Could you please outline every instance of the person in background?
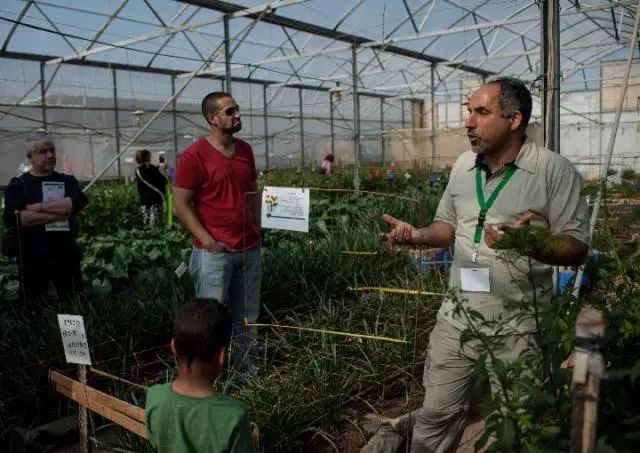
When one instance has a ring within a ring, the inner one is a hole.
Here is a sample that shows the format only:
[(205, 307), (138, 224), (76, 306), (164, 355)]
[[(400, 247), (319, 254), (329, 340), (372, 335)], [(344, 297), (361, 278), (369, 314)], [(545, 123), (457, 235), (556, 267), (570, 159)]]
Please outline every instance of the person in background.
[(151, 163), (151, 154), (147, 149), (137, 150), (135, 157), (138, 166), (135, 172), (136, 176), (137, 186), (141, 207), (140, 207), (143, 220), (145, 227), (152, 228), (160, 225), (165, 202), (165, 193), (167, 182), (167, 178), (160, 172), (159, 168)]
[(146, 404), (146, 422), (151, 444), (158, 453), (188, 452), (193, 453), (251, 453), (255, 451), (252, 441), (249, 417), (242, 402), (215, 392), (214, 382), (224, 369), (226, 353), (230, 342), (232, 327), (231, 317), (227, 309), (215, 299), (205, 300), (197, 300), (181, 308), (176, 317), (170, 346), (178, 364), (178, 375), (172, 383), (154, 385), (148, 389)]
[(202, 102), (202, 112), (210, 128), (210, 133), (192, 144), (180, 155), (174, 189), (174, 213), (193, 237), (193, 251), (191, 256), (190, 267), (197, 297), (214, 298), (229, 306), (234, 324), (231, 353), (232, 367), (240, 380), (247, 381), (257, 374), (259, 361), (257, 328), (245, 325), (256, 321), (260, 311), (261, 262), (260, 198), (257, 191), (257, 174), (253, 151), (248, 143), (233, 136), (242, 129), (239, 107), (231, 95), (223, 92), (214, 92), (205, 96)]
[(20, 267), (20, 293), (26, 305), (33, 306), (47, 300), (50, 282), (54, 285), (58, 298), (66, 297), (82, 289), (81, 260), (81, 253), (76, 241), (77, 230), (75, 217), (88, 203), (88, 199), (80, 189), (79, 184), (75, 177), (56, 172), (56, 148), (50, 137), (45, 133), (40, 132), (28, 138), (26, 155), (31, 167), (28, 172), (11, 179), (4, 193), (5, 206), (3, 216), (5, 227), (18, 227), (19, 248), (18, 259)]
[(322, 162), (320, 167), (322, 172), (327, 176), (330, 176), (332, 173), (332, 169), (334, 161), (334, 157), (332, 153), (328, 153), (324, 158)]

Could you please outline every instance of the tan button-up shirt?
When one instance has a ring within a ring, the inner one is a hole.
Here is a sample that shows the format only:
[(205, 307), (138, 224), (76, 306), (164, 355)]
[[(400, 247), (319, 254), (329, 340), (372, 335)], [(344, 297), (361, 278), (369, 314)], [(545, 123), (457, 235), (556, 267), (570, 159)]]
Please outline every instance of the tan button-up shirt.
[[(451, 224), (455, 229), (454, 257), (449, 280), (450, 292), (443, 302), (438, 316), (462, 330), (468, 328), (468, 320), (462, 313), (455, 313), (456, 299), (466, 308), (481, 313), (486, 320), (510, 319), (509, 326), (522, 333), (534, 331), (534, 318), (518, 316), (524, 304), (532, 305), (534, 297), (533, 286), (529, 280), (529, 259), (513, 252), (491, 249), (486, 244), (483, 235), (479, 248), (478, 265), (490, 267), (490, 293), (460, 291), (460, 267), (470, 267), (474, 250), (474, 235), (480, 209), (476, 192), (476, 153), (468, 150), (458, 158), (452, 169), (449, 182), (437, 209), (435, 219)], [(583, 180), (570, 162), (559, 154), (549, 151), (527, 139), (523, 145), (515, 161), (517, 169), (487, 213), (485, 224), (512, 224), (530, 209), (542, 215), (535, 217), (531, 224), (549, 228), (552, 234), (568, 235), (584, 243), (589, 244), (589, 218), (587, 205), (582, 194)], [(535, 283), (537, 300), (549, 300), (553, 291), (551, 266), (532, 260), (532, 273)], [(489, 197), (504, 175), (504, 171), (499, 172), (487, 179), (483, 170), (485, 200)]]

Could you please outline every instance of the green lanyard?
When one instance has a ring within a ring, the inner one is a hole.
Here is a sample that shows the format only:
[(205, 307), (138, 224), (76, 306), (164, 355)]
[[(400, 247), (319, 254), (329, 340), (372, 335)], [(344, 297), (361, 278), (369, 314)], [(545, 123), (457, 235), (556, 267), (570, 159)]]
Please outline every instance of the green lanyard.
[[(511, 178), (518, 167), (512, 164), (505, 170), (505, 174), (492, 193), (488, 200), (485, 201), (483, 188), (482, 175), (482, 171), (479, 166), (476, 169), (476, 184), (477, 198), (480, 209), (477, 224), (475, 229), (474, 242), (477, 250), (481, 241), (484, 223), (486, 218), (486, 214), (491, 207), (501, 191)], [(474, 254), (477, 259), (477, 253), (474, 253)]]

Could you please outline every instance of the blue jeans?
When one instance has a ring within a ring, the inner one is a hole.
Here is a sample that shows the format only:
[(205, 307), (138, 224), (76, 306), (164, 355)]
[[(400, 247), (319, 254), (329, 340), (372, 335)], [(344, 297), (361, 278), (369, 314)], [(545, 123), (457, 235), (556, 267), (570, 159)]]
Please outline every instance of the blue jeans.
[(240, 373), (252, 375), (257, 372), (259, 355), (257, 345), (257, 327), (247, 327), (244, 322), (245, 318), (250, 324), (256, 322), (260, 312), (261, 264), (260, 246), (244, 252), (220, 253), (211, 253), (206, 250), (194, 247), (191, 257), (190, 270), (195, 286), (196, 298), (213, 298), (228, 306), (232, 317), (233, 327), (231, 350), (231, 357), (233, 368)]

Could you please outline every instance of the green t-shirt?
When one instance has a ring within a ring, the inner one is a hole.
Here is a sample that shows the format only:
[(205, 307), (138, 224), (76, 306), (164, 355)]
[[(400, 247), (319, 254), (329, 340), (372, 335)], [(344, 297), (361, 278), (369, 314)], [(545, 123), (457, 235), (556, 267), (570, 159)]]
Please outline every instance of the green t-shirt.
[(171, 383), (152, 386), (148, 390), (146, 404), (146, 417), (147, 427), (152, 445), (160, 453), (255, 453), (251, 438), (250, 423), (246, 409), (241, 402), (217, 393), (207, 397), (191, 397), (179, 394), (174, 391)]

